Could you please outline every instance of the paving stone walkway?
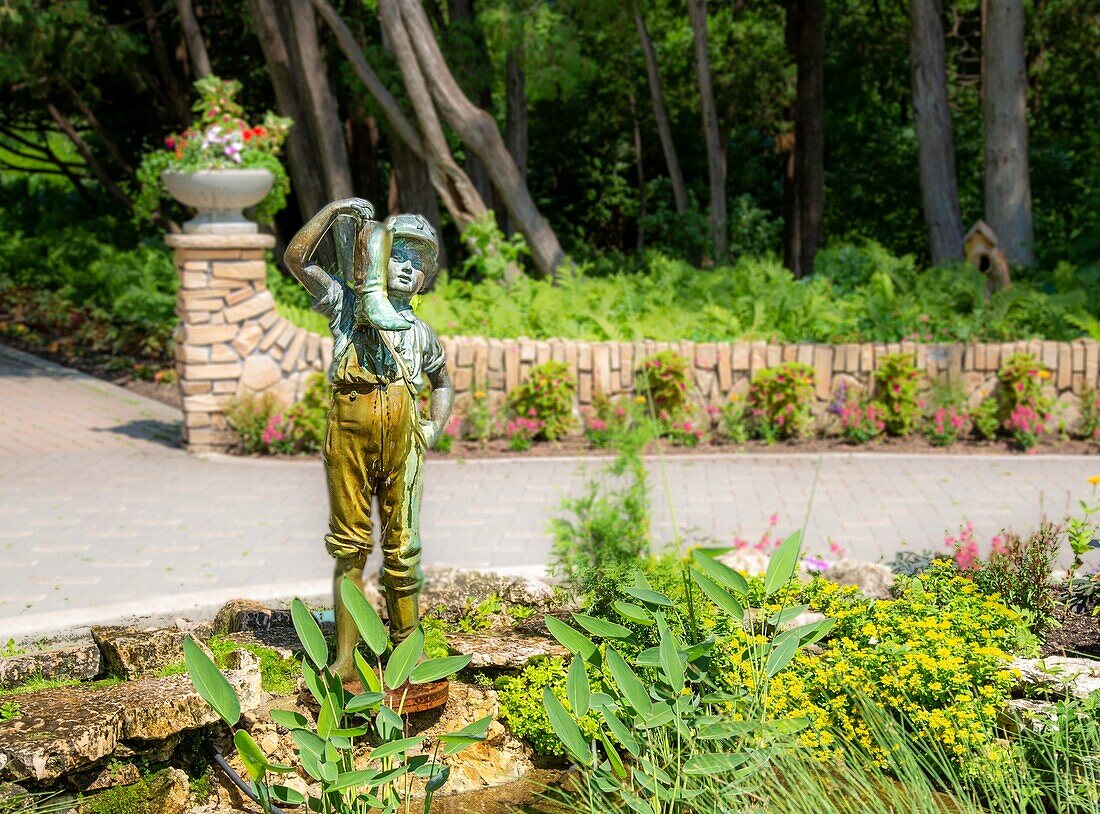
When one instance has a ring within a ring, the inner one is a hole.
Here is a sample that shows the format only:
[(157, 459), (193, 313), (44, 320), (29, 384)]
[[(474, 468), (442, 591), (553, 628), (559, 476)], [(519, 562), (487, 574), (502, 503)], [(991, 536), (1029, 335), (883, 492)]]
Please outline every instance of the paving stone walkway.
[[(209, 612), (228, 597), (249, 596), (263, 600), (324, 596), (331, 567), (321, 543), (328, 513), (320, 462), (190, 456), (176, 446), (180, 416), (174, 409), (81, 374), (0, 346), (0, 643), (135, 615), (161, 617)], [(839, 541), (855, 556), (877, 559), (903, 548), (938, 546), (945, 532), (969, 518), (984, 540), (1004, 527), (1031, 529), (1045, 512), (1057, 518), (1091, 491), (1085, 479), (1100, 472), (1100, 457), (831, 454), (823, 455), (672, 456), (649, 462), (657, 539), (671, 539), (673, 526), (666, 495), (672, 495), (676, 525), (691, 537), (711, 536), (727, 543), (735, 533), (755, 540), (775, 513), (781, 533), (797, 527), (805, 514), (816, 468), (821, 467), (808, 528), (809, 551), (823, 553), (830, 538)], [(546, 563), (550, 545), (547, 523), (564, 497), (582, 493), (584, 476), (600, 469), (600, 460), (543, 459), (428, 462), (423, 530), (426, 564), (516, 570), (539, 569)]]

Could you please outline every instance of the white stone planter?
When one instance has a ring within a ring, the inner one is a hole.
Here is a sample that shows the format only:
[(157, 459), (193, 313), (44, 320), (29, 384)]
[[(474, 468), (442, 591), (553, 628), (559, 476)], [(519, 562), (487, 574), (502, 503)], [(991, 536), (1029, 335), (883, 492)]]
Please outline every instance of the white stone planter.
[(213, 169), (186, 173), (182, 172), (166, 171), (161, 174), (161, 179), (169, 193), (179, 202), (196, 210), (197, 216), (183, 224), (184, 233), (223, 234), (257, 233), (258, 226), (243, 215), (242, 210), (261, 202), (274, 184), (274, 176), (268, 169)]

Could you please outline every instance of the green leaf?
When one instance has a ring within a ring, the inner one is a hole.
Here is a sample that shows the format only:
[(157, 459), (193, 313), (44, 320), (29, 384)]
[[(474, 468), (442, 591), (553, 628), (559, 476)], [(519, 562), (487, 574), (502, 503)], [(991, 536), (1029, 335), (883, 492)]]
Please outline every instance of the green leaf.
[(356, 670), (363, 688), (373, 692), (382, 692), (381, 681), (377, 672), (368, 664), (366, 660), (358, 650), (354, 650), (354, 658)]
[(605, 733), (601, 729), (598, 734), (606, 754), (615, 774), (620, 778), (626, 779), (626, 771), (622, 759)]
[(415, 666), (423, 651), (425, 636), (423, 629), (419, 627), (395, 648), (391, 654), (384, 673), (385, 682), (388, 689), (395, 690), (402, 686), (408, 678)]
[(573, 614), (573, 619), (592, 635), (599, 636), (603, 638), (619, 639), (631, 637), (632, 633), (630, 629), (612, 622), (583, 614)]
[(349, 700), (345, 707), (346, 712), (351, 713), (357, 713), (375, 706), (381, 703), (385, 698), (385, 694), (381, 692), (366, 692), (355, 696)]
[(324, 754), (325, 745), (325, 741), (313, 732), (307, 729), (296, 729), (291, 732), (292, 738), (302, 754), (309, 753), (319, 758)]
[(742, 765), (751, 756), (747, 753), (706, 753), (692, 756), (685, 761), (683, 768), (684, 774), (699, 776), (731, 771)]
[(376, 718), (376, 726), (382, 739), (387, 739), (390, 732), (399, 732), (403, 730), (404, 722), (400, 716), (388, 706), (384, 704), (379, 708)]
[(801, 547), (801, 532), (799, 531), (789, 536), (772, 554), (765, 574), (764, 583), (765, 595), (771, 596), (792, 578), (795, 572)]
[(600, 712), (607, 726), (611, 733), (633, 756), (638, 757), (640, 753), (640, 746), (637, 740), (628, 728), (612, 713), (605, 708), (601, 708)]
[(305, 804), (305, 798), (301, 793), (294, 789), (285, 786), (277, 785), (268, 787), (273, 800), (284, 805), (299, 806)]
[(269, 762), (266, 756), (252, 738), (248, 732), (242, 729), (234, 731), (234, 745), (249, 778), (255, 781), (260, 781), (264, 776)]
[(304, 683), (319, 705), (329, 695), (329, 689), (321, 679), (310, 664), (307, 658), (303, 658), (301, 665)]
[(443, 787), (450, 775), (450, 767), (445, 765), (441, 769), (441, 770), (435, 773), (428, 781), (425, 786), (426, 793), (431, 794)]
[(746, 735), (758, 728), (760, 723), (753, 721), (733, 721), (723, 720), (700, 727), (697, 734), (698, 739), (709, 740), (727, 739)]
[(769, 678), (773, 677), (785, 667), (787, 666), (797, 652), (799, 642), (797, 638), (791, 637), (786, 639), (774, 641), (766, 663), (765, 672)]
[(650, 626), (654, 623), (653, 618), (650, 612), (641, 606), (621, 601), (615, 601), (612, 606), (614, 610), (627, 620), (642, 625)]
[(652, 705), (644, 686), (640, 680), (618, 652), (612, 647), (608, 647), (606, 651), (606, 660), (612, 676), (627, 702), (638, 712), (644, 715), (649, 713)]
[(574, 657), (571, 662), (567, 677), (567, 695), (574, 714), (579, 718), (583, 717), (589, 711), (590, 697), (590, 686), (584, 660), (579, 657)]
[(234, 726), (238, 723), (241, 713), (239, 700), (229, 682), (217, 667), (189, 635), (184, 641), (183, 646), (186, 669), (198, 693), (228, 726)]
[(324, 636), (313, 615), (300, 599), (294, 599), (291, 606), (291, 615), (293, 625), (309, 659), (316, 666), (317, 670), (322, 670), (327, 666), (328, 650)]
[(452, 675), (465, 668), (472, 659), (472, 655), (458, 655), (427, 660), (416, 665), (412, 671), (409, 680), (414, 684), (420, 684), (432, 682)]
[(685, 677), (684, 669), (676, 643), (668, 627), (663, 613), (657, 612), (656, 617), (660, 637), (658, 646), (661, 669), (674, 692), (678, 692), (683, 688)]
[(339, 724), (340, 712), (337, 710), (335, 697), (330, 693), (325, 698), (321, 705), (317, 720), (317, 733), (321, 738), (326, 739), (331, 735), (333, 731)]
[(598, 653), (598, 648), (591, 640), (567, 624), (548, 614), (545, 618), (545, 622), (551, 634), (570, 652), (580, 656), (587, 661), (592, 661), (594, 656)]
[(339, 768), (336, 763), (327, 761), (319, 762), (319, 767), (322, 779), (326, 782), (329, 783), (335, 782), (339, 774)]
[(714, 603), (731, 616), (739, 621), (744, 621), (744, 609), (729, 592), (698, 570), (691, 568), (691, 577)]
[(345, 605), (361, 635), (363, 640), (374, 654), (379, 656), (385, 651), (388, 644), (388, 637), (386, 629), (378, 614), (370, 603), (365, 597), (360, 587), (348, 577), (344, 577), (341, 583), (341, 595)]
[(556, 735), (576, 762), (587, 767), (592, 761), (592, 756), (588, 744), (576, 723), (553, 694), (549, 687), (543, 687), (543, 703), (552, 727)]
[(482, 718), (464, 727), (456, 732), (442, 735), (438, 739), (445, 744), (444, 754), (450, 756), (475, 743), (484, 741), (487, 736), (488, 729), (493, 719), (491, 715)]
[(425, 740), (424, 735), (415, 737), (405, 738), (385, 743), (373, 750), (370, 755), (370, 759), (375, 760), (401, 753), (421, 744)]
[(769, 619), (769, 624), (776, 626), (782, 625), (796, 618), (809, 609), (809, 605), (797, 605), (786, 607), (771, 615)]
[(308, 719), (303, 715), (297, 712), (279, 709), (270, 709), (269, 714), (272, 721), (289, 729), (304, 727), (308, 726)]
[(321, 761), (318, 755), (310, 751), (301, 750), (299, 754), (299, 761), (308, 774), (316, 781), (323, 781), (321, 769)]
[(716, 582), (742, 596), (747, 596), (749, 589), (747, 581), (741, 574), (707, 555), (697, 548), (693, 553), (693, 559), (695, 566)]
[(655, 591), (645, 588), (626, 586), (622, 590), (626, 593), (641, 601), (646, 604), (663, 607), (673, 607), (673, 604), (669, 598)]

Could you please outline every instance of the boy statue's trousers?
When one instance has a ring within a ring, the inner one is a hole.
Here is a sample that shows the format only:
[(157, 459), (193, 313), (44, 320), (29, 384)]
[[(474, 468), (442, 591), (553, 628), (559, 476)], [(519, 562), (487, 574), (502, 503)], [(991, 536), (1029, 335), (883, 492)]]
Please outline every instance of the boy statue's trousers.
[(402, 380), (388, 384), (334, 384), (323, 454), (330, 502), (330, 529), (324, 540), (329, 554), (341, 560), (357, 560), (360, 570), (373, 547), (371, 512), (372, 495), (379, 496), (383, 561), (380, 579), (386, 599), (392, 640), (396, 643), (408, 636), (419, 624), (418, 594), (423, 583), (419, 521), (423, 484), (424, 449), (417, 429), (418, 416), (408, 388)]

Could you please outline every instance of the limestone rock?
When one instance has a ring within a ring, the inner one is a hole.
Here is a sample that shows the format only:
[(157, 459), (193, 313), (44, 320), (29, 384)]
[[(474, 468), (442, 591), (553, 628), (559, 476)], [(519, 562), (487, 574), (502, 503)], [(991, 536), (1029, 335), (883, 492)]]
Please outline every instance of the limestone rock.
[(456, 634), (447, 636), (448, 646), (453, 654), (472, 655), (470, 666), (475, 669), (522, 669), (533, 659), (551, 657), (567, 657), (569, 652), (552, 637), (534, 633), (521, 633), (513, 631), (506, 634), (489, 633), (477, 634)]
[(154, 777), (150, 784), (150, 809), (161, 814), (186, 814), (190, 809), (190, 786), (187, 774), (179, 769), (170, 767)]
[(533, 607), (538, 611), (548, 610), (553, 596), (553, 590), (550, 582), (533, 575), (509, 575), (441, 568), (437, 569), (427, 569), (426, 580), (421, 602), (422, 612), (435, 607), (440, 609), (444, 618), (454, 618), (460, 615), (468, 600), (475, 605), (493, 594), (498, 594), (507, 604), (521, 604)]
[(170, 628), (142, 631), (129, 627), (92, 627), (92, 635), (101, 650), (109, 673), (125, 679), (133, 679), (154, 673), (166, 666), (183, 661), (183, 642), (186, 634), (177, 628)]
[(1055, 723), (1056, 717), (1053, 703), (1023, 699), (1012, 699), (1007, 702), (1007, 707), (999, 716), (999, 723), (1008, 733), (1017, 734), (1024, 730), (1028, 730), (1039, 733)]
[[(197, 693), (187, 674), (158, 679), (142, 679), (104, 688), (66, 687), (31, 693), (20, 697), (21, 715), (0, 725), (0, 777), (18, 782), (23, 780), (48, 781), (79, 771), (116, 754), (120, 756), (146, 752), (184, 731), (211, 724), (218, 720), (216, 714)], [(230, 671), (227, 677), (241, 701), (242, 711), (256, 710), (265, 701), (259, 669)]]
[(93, 640), (86, 643), (43, 652), (19, 655), (0, 659), (0, 688), (11, 688), (24, 683), (33, 677), (39, 677), (47, 679), (72, 679), (80, 681), (92, 680), (102, 675), (104, 671), (104, 665), (100, 650)]
[(825, 578), (841, 586), (856, 586), (868, 599), (888, 599), (892, 597), (891, 591), (894, 581), (894, 574), (887, 566), (867, 561), (845, 558), (831, 564), (825, 574)]
[(1018, 674), (1013, 694), (1024, 695), (1037, 693), (1082, 699), (1100, 689), (1100, 661), (1084, 658), (1051, 656), (1043, 659), (1025, 659), (1019, 658), (1013, 661), (1009, 668)]
[(100, 790), (116, 786), (130, 785), (138, 782), (141, 778), (140, 772), (134, 763), (121, 763), (114, 769), (107, 767), (101, 767), (88, 772), (79, 773), (66, 778), (67, 785), (75, 791), (86, 793)]
[(301, 651), (302, 646), (293, 627), (285, 626), (265, 629), (249, 630), (230, 634), (224, 639), (243, 645), (250, 644), (274, 650), (281, 658), (293, 658), (297, 652)]
[(230, 634), (238, 632), (272, 628), (273, 622), (273, 610), (264, 604), (250, 599), (233, 599), (223, 605), (217, 614), (213, 623), (213, 630), (220, 634)]
[(14, 783), (0, 782), (0, 811), (16, 813), (21, 812), (32, 812), (33, 808), (29, 798), (30, 793), (26, 788)]
[(769, 559), (768, 555), (754, 549), (735, 549), (715, 558), (723, 564), (747, 577), (760, 576), (765, 575)]
[(248, 392), (261, 392), (279, 383), (282, 377), (281, 370), (275, 360), (266, 355), (255, 354), (250, 356), (245, 360), (240, 379), (241, 390)]

